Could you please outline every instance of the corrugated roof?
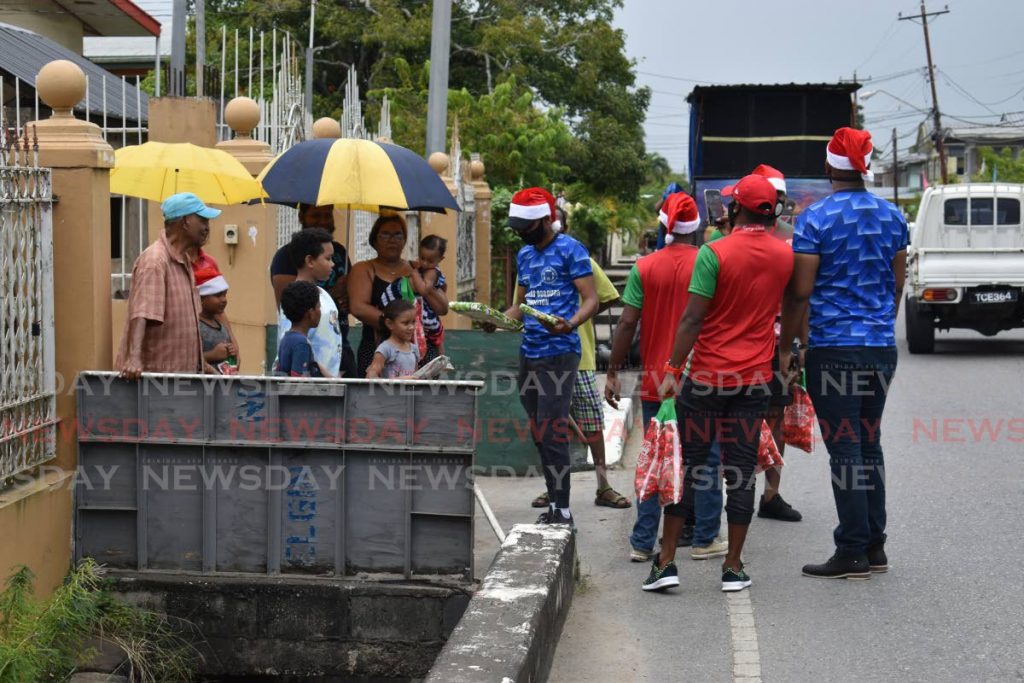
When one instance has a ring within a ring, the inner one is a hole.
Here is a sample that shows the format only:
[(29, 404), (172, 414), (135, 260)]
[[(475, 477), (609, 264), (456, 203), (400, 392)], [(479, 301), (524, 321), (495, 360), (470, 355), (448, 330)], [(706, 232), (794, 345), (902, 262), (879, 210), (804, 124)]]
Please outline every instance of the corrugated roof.
[(738, 84), (716, 85), (696, 85), (687, 97), (687, 101), (692, 103), (697, 96), (712, 92), (720, 92), (744, 90), (751, 91), (812, 91), (816, 92), (827, 91), (833, 91), (841, 93), (852, 93), (861, 88), (861, 83), (799, 83), (777, 84)]
[(1008, 142), (1024, 140), (1024, 126), (1016, 125), (989, 125), (981, 126), (950, 127), (947, 131), (947, 140), (951, 138), (962, 141), (983, 144), (987, 142)]
[[(131, 121), (148, 121), (148, 96), (130, 84), (125, 85), (125, 105), (122, 109), (122, 83), (120, 78), (110, 73), (83, 57), (44, 37), (30, 31), (0, 22), (0, 69), (35, 87), (36, 77), (41, 68), (51, 61), (62, 59), (71, 61), (78, 65), (88, 77), (88, 96), (90, 116), (103, 116), (103, 94), (106, 87), (106, 112), (108, 117)], [(85, 99), (74, 109), (78, 112), (85, 112)], [(136, 101), (141, 99), (141, 113)]]

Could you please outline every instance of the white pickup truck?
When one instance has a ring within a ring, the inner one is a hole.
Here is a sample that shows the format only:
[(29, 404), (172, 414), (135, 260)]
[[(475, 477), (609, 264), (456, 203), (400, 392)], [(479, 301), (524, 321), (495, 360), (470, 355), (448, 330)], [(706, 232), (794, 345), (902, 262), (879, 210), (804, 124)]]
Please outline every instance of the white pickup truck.
[(916, 221), (911, 229), (907, 263), (906, 339), (911, 353), (930, 353), (934, 350), (935, 330), (957, 328), (973, 329), (987, 336), (1009, 329), (1024, 327), (1024, 224), (1022, 220), (1024, 185), (996, 183), (969, 183), (928, 188), (923, 195)]

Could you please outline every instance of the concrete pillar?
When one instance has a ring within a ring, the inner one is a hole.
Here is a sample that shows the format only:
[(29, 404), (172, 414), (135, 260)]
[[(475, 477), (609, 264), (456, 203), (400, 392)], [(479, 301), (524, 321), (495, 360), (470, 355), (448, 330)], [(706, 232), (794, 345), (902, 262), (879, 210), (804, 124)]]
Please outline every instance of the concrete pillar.
[[(217, 130), (216, 106), (213, 100), (208, 98), (161, 97), (149, 99), (148, 141), (171, 143), (190, 143), (203, 147), (212, 147), (216, 145), (218, 137)], [(158, 239), (163, 229), (163, 220), (160, 208), (160, 202), (150, 201), (148, 205), (148, 236), (150, 244)]]
[[(334, 209), (335, 230), (334, 235), (334, 240), (344, 246), (348, 252), (350, 260), (355, 261), (352, 250), (349, 245), (353, 241), (354, 235), (350, 234), (349, 217), (349, 211), (342, 209)], [(342, 135), (341, 127), (338, 121), (330, 117), (323, 117), (312, 123), (312, 139), (340, 139)]]
[(15, 565), (26, 564), (37, 576), (37, 591), (43, 596), (59, 585), (71, 562), (71, 484), (77, 457), (75, 438), (76, 410), (73, 385), (79, 372), (112, 368), (111, 321), (109, 170), (113, 163), (113, 152), (96, 125), (75, 119), (71, 109), (84, 97), (86, 84), (82, 70), (72, 62), (61, 60), (44, 65), (37, 78), (37, 90), (42, 101), (54, 111), (49, 119), (28, 124), (38, 138), (40, 166), (52, 168), (54, 309), (57, 415), (61, 422), (57, 431), (56, 458), (31, 482), (0, 493), (0, 579), (7, 576)]
[(491, 275), (491, 236), (492, 232), (491, 217), (491, 209), (493, 193), (485, 178), (485, 165), (480, 159), (474, 159), (470, 165), (471, 178), (475, 195), (476, 218), (475, 235), (476, 257), (476, 300), (490, 305), (492, 288)]
[[(40, 165), (52, 168), (52, 191), (57, 200), (53, 207), (54, 306), (56, 335), (57, 409), (62, 422), (73, 423), (75, 415), (74, 395), (66, 390), (82, 370), (106, 370), (112, 368), (110, 254), (111, 242), (109, 172), (114, 160), (113, 150), (105, 141), (97, 125), (73, 118), (71, 110), (84, 96), (85, 78), (80, 68), (71, 62), (61, 60), (45, 65), (36, 79), (40, 99), (54, 110), (50, 119), (33, 123), (39, 142)], [(75, 444), (58, 442), (58, 464), (69, 469), (75, 466)]]
[[(448, 299), (453, 302), (457, 297), (457, 259), (458, 255), (457, 238), (458, 214), (454, 212), (439, 214), (431, 212), (422, 212), (420, 223), (420, 239), (430, 235), (436, 235), (449, 241), (446, 256), (440, 267), (448, 283)], [(434, 152), (428, 159), (430, 166), (439, 174), (454, 197), (456, 188), (451, 172), (449, 157), (445, 152)], [(470, 320), (464, 316), (449, 313), (441, 318), (446, 329), (470, 329)]]
[[(210, 238), (204, 250), (216, 259), (229, 285), (227, 315), (240, 347), (241, 359), (240, 374), (265, 374), (269, 326), (277, 324), (275, 302), (269, 278), (269, 264), (277, 248), (277, 206), (269, 204), (222, 206), (222, 214), (211, 222)], [(224, 119), (234, 133), (233, 139), (218, 143), (216, 147), (234, 156), (255, 178), (274, 157), (268, 144), (252, 139), (251, 132), (260, 121), (259, 104), (247, 97), (237, 97), (225, 106)], [(228, 227), (233, 225), (238, 244), (229, 244), (226, 238)], [(276, 343), (276, 332), (270, 335)]]

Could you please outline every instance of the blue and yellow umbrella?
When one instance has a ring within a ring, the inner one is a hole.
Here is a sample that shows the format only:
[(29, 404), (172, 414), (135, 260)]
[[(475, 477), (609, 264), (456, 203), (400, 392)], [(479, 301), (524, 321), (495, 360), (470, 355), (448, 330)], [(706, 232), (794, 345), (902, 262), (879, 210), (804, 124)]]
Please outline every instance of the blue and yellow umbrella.
[(382, 207), (444, 213), (446, 209), (460, 210), (444, 182), (423, 158), (406, 148), (393, 144), (357, 139), (315, 139), (298, 143), (273, 160), (258, 177), (271, 202), (290, 205), (302, 203), (320, 206), (333, 205), (337, 207), (378, 212)]

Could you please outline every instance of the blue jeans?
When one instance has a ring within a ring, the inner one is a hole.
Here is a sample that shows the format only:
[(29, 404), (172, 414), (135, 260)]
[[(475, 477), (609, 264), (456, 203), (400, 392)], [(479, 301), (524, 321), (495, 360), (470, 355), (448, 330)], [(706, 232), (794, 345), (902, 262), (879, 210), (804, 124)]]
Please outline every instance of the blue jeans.
[(830, 459), (832, 486), (839, 522), (833, 533), (837, 554), (847, 557), (864, 555), (868, 547), (885, 541), (886, 516), (884, 462), (880, 439), (880, 425), (889, 386), (896, 370), (897, 356), (896, 347), (809, 348), (806, 355), (807, 390), (812, 400)]
[[(710, 477), (711, 486), (701, 486), (699, 482), (695, 489), (694, 530), (693, 546), (707, 546), (716, 538), (720, 530), (723, 499), (721, 484), (721, 476)], [(656, 540), (661, 516), (661, 507), (656, 496), (637, 504), (637, 518), (630, 537), (630, 544), (635, 549), (646, 551), (653, 551)], [(651, 419), (657, 414), (660, 404), (655, 401), (642, 401), (642, 416), (645, 431)], [(719, 444), (715, 441), (706, 462), (707, 466), (719, 471), (721, 461)]]

